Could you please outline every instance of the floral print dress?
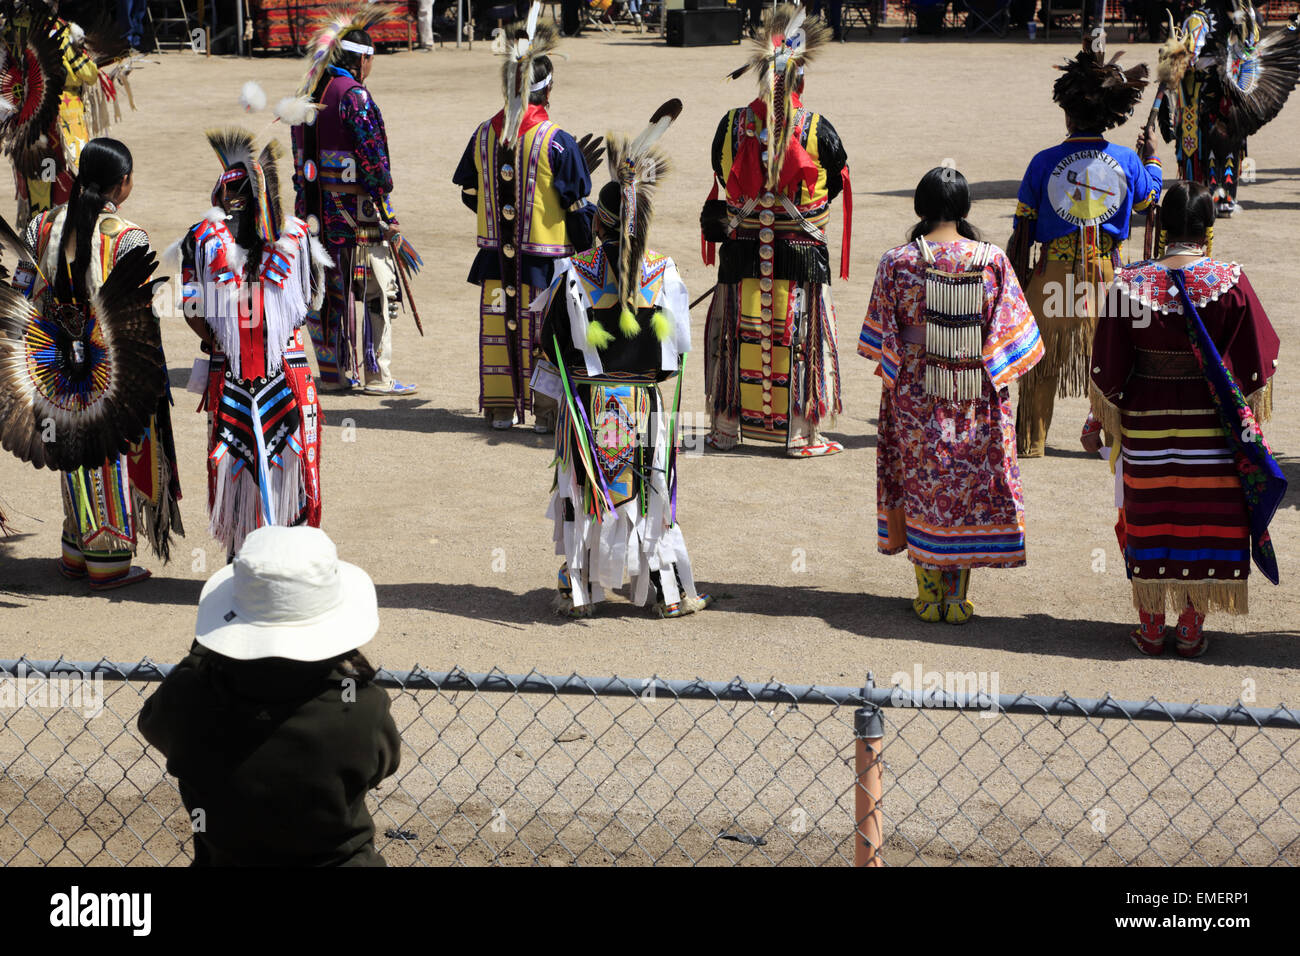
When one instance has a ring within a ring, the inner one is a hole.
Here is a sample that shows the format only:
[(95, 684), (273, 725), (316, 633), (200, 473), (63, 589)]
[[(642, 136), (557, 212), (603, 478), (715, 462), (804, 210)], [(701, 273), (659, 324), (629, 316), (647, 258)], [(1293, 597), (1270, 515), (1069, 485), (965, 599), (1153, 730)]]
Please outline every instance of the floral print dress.
[[(1017, 567), (1025, 564), (1025, 529), (1023, 495), (1015, 447), (1015, 426), (1008, 385), (1040, 360), (1044, 351), (1038, 330), (1007, 256), (995, 247), (984, 266), (984, 332), (982, 360), (987, 373), (980, 398), (960, 402), (934, 398), (925, 389), (926, 262), (918, 244), (912, 242), (889, 251), (881, 258), (859, 344), (859, 354), (879, 362), (883, 381), (877, 447), (878, 549), (884, 554), (907, 552), (914, 564), (933, 569), (967, 569), (977, 567)], [(980, 244), (968, 240), (929, 244), (937, 270), (963, 272), (974, 259)]]

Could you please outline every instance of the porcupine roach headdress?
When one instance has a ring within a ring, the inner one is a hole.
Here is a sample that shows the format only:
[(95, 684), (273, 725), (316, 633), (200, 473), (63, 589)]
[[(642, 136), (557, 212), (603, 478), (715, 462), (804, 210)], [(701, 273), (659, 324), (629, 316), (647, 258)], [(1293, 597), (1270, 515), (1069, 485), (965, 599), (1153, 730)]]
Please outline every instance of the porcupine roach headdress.
[(221, 185), (246, 177), (251, 185), (254, 204), (253, 214), (259, 237), (267, 244), (277, 241), (282, 223), (278, 163), (284, 151), (276, 140), (269, 141), (259, 154), (255, 154), (253, 134), (246, 129), (235, 127), (207, 130), (206, 137), (223, 165), (223, 173), (213, 191), (213, 202), (215, 206)]
[[(619, 205), (617, 211), (598, 206), (598, 214), (607, 225), (614, 225), (613, 219), (616, 214), (620, 253), (618, 280), (621, 308), (619, 328), (627, 338), (636, 335), (640, 328), (635, 315), (636, 307), (635, 297), (637, 278), (653, 214), (653, 199), (658, 184), (671, 167), (668, 158), (655, 146), (682, 111), (682, 101), (672, 98), (656, 109), (645, 129), (632, 140), (612, 133), (606, 135), (606, 160), (612, 181), (619, 185)], [(593, 323), (600, 338), (603, 330)], [(658, 328), (655, 333), (663, 336)]]
[(311, 43), (307, 57), (307, 69), (298, 91), (298, 95), (315, 96), (321, 80), (326, 74), (328, 67), (336, 62), (343, 51), (340, 39), (351, 30), (366, 30), (375, 25), (392, 19), (391, 13), (380, 4), (368, 5), (351, 8), (340, 6), (326, 16), (320, 30)]
[(803, 6), (781, 4), (765, 15), (762, 26), (753, 40), (754, 49), (748, 62), (728, 75), (730, 79), (737, 79), (752, 70), (757, 71), (761, 95), (767, 110), (766, 126), (770, 137), (766, 150), (765, 183), (769, 189), (774, 188), (780, 176), (790, 138), (794, 111), (792, 100), (799, 74), (829, 38), (829, 28), (819, 20), (807, 20)]
[(1063, 72), (1053, 86), (1053, 98), (1074, 121), (1081, 131), (1103, 132), (1121, 124), (1129, 117), (1140, 100), (1147, 84), (1148, 68), (1144, 63), (1124, 71), (1117, 63), (1122, 51), (1106, 61), (1104, 51), (1094, 51), (1086, 45), (1084, 49), (1065, 65), (1056, 67)]
[(512, 23), (504, 31), (506, 59), (502, 67), (503, 92), (505, 97), (504, 118), (500, 140), (503, 146), (509, 147), (517, 141), (534, 82), (534, 64), (537, 58), (553, 51), (558, 44), (558, 33), (554, 25), (540, 20), (542, 4), (534, 0), (526, 20)]
[(33, 7), (26, 29), (20, 29), (11, 21), (6, 21), (0, 45), (0, 145), (6, 153), (12, 155), (19, 170), (28, 175), (36, 175), (42, 159), (52, 154), (46, 135), (57, 115), (65, 81), (65, 74), (59, 35), (53, 28), (48, 13)]
[[(141, 440), (166, 389), (166, 372), (158, 321), (152, 309), (155, 254), (140, 246), (121, 255), (100, 288), (90, 295), (89, 309), (52, 303), (43, 316), (36, 313), (29, 300), (7, 283), (0, 284), (0, 446), (38, 467), (67, 471), (101, 465)], [(31, 261), (9, 226), (0, 220), (0, 245), (6, 258), (16, 256)]]

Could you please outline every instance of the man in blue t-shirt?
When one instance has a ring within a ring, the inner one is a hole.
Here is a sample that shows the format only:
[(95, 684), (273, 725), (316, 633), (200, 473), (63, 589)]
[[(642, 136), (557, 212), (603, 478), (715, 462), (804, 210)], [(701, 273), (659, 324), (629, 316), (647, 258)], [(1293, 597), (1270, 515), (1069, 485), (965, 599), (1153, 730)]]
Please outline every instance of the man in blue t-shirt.
[[(1065, 110), (1068, 139), (1037, 154), (1030, 163), (1019, 188), (1014, 230), (1007, 249), (1041, 333), (1046, 351), (1044, 359), (1020, 380), (1017, 414), (1017, 453), (1022, 458), (1043, 457), (1056, 396), (1085, 396), (1089, 377), (1088, 363), (1100, 293), (1122, 261), (1122, 242), (1128, 238), (1132, 213), (1158, 204), (1163, 176), (1150, 131), (1144, 128), (1135, 151), (1106, 141), (1104, 132), (1124, 122), (1140, 99), (1146, 84), (1146, 65), (1125, 71), (1098, 52), (1086, 49), (1069, 62), (1054, 87), (1054, 98)], [(1030, 267), (1030, 252), (1038, 245), (1037, 265)]]

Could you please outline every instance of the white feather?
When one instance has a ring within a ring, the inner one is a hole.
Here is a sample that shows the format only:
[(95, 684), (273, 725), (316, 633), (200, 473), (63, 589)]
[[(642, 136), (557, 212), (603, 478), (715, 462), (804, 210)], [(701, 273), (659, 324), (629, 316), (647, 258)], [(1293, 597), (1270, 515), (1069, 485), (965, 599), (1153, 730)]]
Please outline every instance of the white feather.
[(256, 81), (250, 80), (244, 83), (239, 97), (239, 101), (246, 112), (259, 112), (267, 106), (267, 94)]
[(632, 142), (627, 151), (628, 157), (636, 160), (656, 142), (661, 138), (671, 125), (673, 121), (673, 116), (669, 115), (662, 118), (657, 122), (648, 126)]
[(159, 275), (174, 276), (181, 272), (181, 248), (185, 239), (183, 238), (169, 245), (162, 251), (159, 261)]
[(209, 221), (216, 223), (223, 223), (227, 220), (227, 216), (222, 208), (214, 206), (209, 209), (204, 218)]
[(806, 15), (805, 7), (799, 6), (786, 28), (786, 37), (791, 38), (800, 31)]
[(232, 241), (228, 249), (228, 266), (232, 272), (238, 275), (242, 275), (247, 261), (248, 251), (243, 247)]
[(313, 235), (310, 239), (310, 248), (313, 261), (317, 264), (324, 268), (333, 268), (335, 263), (323, 244)]
[(68, 26), (70, 42), (75, 47), (81, 47), (85, 41), (85, 34), (84, 29), (74, 22), (69, 21)]
[(320, 104), (315, 103), (307, 96), (287, 96), (280, 99), (274, 107), (273, 112), (277, 119), (289, 126), (296, 126), (305, 124), (320, 108)]
[(530, 42), (535, 37), (536, 29), (542, 6), (541, 0), (534, 0), (531, 6), (527, 21), (526, 32)]

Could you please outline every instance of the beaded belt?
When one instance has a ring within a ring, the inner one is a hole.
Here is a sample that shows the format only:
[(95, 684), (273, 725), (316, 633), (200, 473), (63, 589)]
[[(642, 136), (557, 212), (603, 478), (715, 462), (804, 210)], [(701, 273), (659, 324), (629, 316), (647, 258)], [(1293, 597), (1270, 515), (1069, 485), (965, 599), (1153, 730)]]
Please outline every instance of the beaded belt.
[(1135, 356), (1135, 373), (1140, 377), (1163, 379), (1194, 379), (1202, 377), (1201, 369), (1194, 355), (1188, 351), (1165, 351), (1137, 349)]
[(625, 386), (629, 385), (642, 386), (653, 386), (659, 383), (655, 373), (617, 372), (608, 371), (599, 376), (593, 376), (571, 367), (569, 367), (569, 379), (572, 384), (578, 385)]

